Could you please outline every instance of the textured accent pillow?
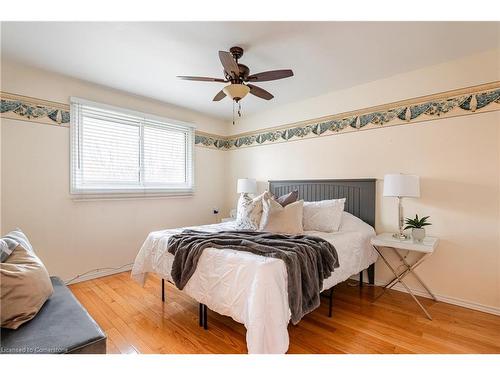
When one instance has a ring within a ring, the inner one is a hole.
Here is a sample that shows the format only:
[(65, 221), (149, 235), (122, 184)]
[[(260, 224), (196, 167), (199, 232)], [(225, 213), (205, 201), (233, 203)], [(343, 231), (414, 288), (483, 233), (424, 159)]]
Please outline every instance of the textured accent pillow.
[(304, 201), (302, 200), (291, 203), (284, 207), (273, 199), (268, 197), (263, 200), (263, 210), (262, 217), (259, 228), (261, 231), (277, 233), (296, 234), (302, 234), (303, 232), (302, 218), (303, 214), (303, 207)]
[(26, 237), (19, 229), (10, 233), (6, 236), (12, 240), (16, 241), (18, 244), (7, 259), (0, 264), (0, 302), (1, 306), (0, 313), (1, 327), (5, 328), (16, 329), (24, 323), (30, 320), (35, 316), (46, 301), (53, 294), (53, 287), (47, 271), (40, 259), (36, 256), (31, 245)]
[(298, 190), (295, 190), (287, 194), (277, 197), (274, 195), (273, 194), (274, 199), (284, 207), (291, 203), (296, 202), (298, 199)]
[(13, 251), (19, 244), (18, 242), (10, 238), (6, 237), (0, 239), (0, 262), (4, 262), (11, 254)]
[(344, 210), (345, 198), (342, 199), (326, 200), (314, 202), (304, 202), (303, 215), (303, 226), (305, 231), (314, 231), (329, 232), (338, 231), (342, 220), (342, 213)]
[(269, 194), (266, 190), (264, 193), (254, 198), (253, 199), (247, 196), (241, 195), (238, 201), (237, 212), (235, 227), (238, 230), (251, 230), (258, 231), (261, 219), (263, 207), (262, 205), (262, 201), (264, 197), (268, 197)]

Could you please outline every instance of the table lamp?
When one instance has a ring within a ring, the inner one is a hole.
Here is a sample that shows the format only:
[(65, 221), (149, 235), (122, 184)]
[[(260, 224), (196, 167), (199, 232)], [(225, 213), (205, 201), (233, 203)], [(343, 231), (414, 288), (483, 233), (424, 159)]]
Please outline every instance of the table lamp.
[(247, 194), (254, 193), (257, 191), (256, 180), (251, 178), (241, 178), (243, 179), (238, 179), (237, 184), (237, 193), (241, 195), (240, 196), (239, 201), (244, 200), (250, 200), (250, 198)]
[(393, 237), (401, 240), (407, 239), (409, 237), (403, 233), (404, 219), (403, 215), (402, 198), (405, 197), (411, 197), (416, 198), (420, 197), (420, 191), (419, 176), (414, 175), (396, 174), (388, 174), (384, 176), (384, 182), (383, 197), (398, 197), (398, 211), (399, 229), (399, 233), (393, 234)]
[(249, 193), (255, 193), (257, 190), (256, 185), (256, 181), (255, 179), (247, 178), (241, 178), (243, 179), (238, 179), (237, 186), (237, 193), (239, 194), (243, 194), (247, 198)]

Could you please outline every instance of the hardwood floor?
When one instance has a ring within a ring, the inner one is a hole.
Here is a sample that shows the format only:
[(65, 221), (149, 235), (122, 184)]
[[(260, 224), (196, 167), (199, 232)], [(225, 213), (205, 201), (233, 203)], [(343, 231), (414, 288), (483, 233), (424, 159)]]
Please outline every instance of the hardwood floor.
[[(372, 304), (374, 298), (381, 288), (368, 286), (361, 288), (344, 283), (335, 287), (334, 316), (327, 318), (328, 301), (324, 300), (320, 308), (308, 315), (296, 326), (289, 325), (290, 345), (288, 353), (500, 353), (500, 316), (492, 315), (426, 299), (420, 299), (433, 316), (433, 321), (426, 319), (409, 295), (396, 291), (390, 291)], [(198, 303), (166, 282), (166, 302), (162, 304), (160, 279), (152, 275), (143, 288), (131, 280), (128, 272), (71, 285), (71, 290), (108, 335), (108, 353), (246, 353), (245, 327), (228, 317), (222, 316), (212, 311), (209, 312), (209, 328), (206, 332), (198, 326)]]

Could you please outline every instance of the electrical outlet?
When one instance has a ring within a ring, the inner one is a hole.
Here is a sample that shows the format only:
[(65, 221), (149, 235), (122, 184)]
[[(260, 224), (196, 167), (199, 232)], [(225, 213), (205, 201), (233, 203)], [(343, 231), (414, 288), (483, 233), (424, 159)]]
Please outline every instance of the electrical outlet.
[(219, 209), (217, 208), (213, 208), (213, 214), (215, 215), (219, 214)]

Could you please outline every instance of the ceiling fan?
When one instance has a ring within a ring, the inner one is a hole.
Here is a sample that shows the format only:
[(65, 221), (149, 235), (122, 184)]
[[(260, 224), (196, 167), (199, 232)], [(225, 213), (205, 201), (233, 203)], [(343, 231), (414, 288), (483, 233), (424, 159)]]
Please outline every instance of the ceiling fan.
[[(185, 80), (211, 82), (230, 83), (215, 95), (212, 101), (219, 101), (227, 96), (233, 100), (233, 102), (238, 103), (249, 93), (266, 100), (271, 100), (275, 96), (265, 90), (251, 83), (277, 80), (293, 76), (293, 71), (289, 69), (268, 71), (250, 75), (250, 70), (246, 65), (238, 63), (239, 59), (243, 56), (244, 49), (236, 46), (230, 48), (229, 52), (225, 51), (219, 51), (219, 57), (224, 69), (224, 79), (206, 77), (184, 76), (178, 76), (178, 78)], [(238, 112), (241, 117), (240, 110)]]

